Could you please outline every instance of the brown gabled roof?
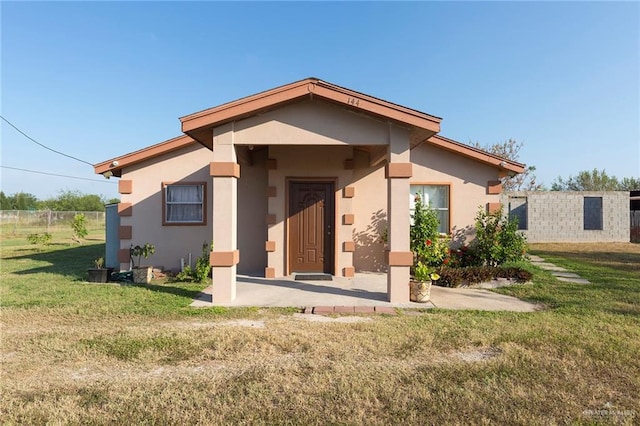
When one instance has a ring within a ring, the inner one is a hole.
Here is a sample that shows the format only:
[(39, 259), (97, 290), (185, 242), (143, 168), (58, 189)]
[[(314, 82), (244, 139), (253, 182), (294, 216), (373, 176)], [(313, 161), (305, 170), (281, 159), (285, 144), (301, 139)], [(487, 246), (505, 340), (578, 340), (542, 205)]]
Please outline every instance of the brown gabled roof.
[(493, 166), (505, 171), (513, 173), (523, 173), (525, 170), (525, 164), (520, 163), (500, 157), (477, 148), (472, 147), (454, 140), (443, 137), (439, 135), (434, 135), (425, 142), (430, 144), (455, 153), (460, 154), (483, 163)]
[(102, 174), (110, 172), (119, 178), (124, 168), (194, 144), (199, 143), (211, 149), (213, 141), (212, 132), (213, 127), (232, 121), (247, 117), (300, 99), (317, 97), (347, 107), (408, 125), (412, 129), (411, 138), (412, 148), (422, 143), (427, 143), (495, 167), (509, 173), (523, 173), (526, 165), (499, 157), (481, 150), (435, 134), (440, 128), (440, 118), (415, 110), (313, 78), (308, 78), (303, 80), (285, 85), (180, 118), (185, 135), (115, 158), (94, 165), (95, 173)]
[(109, 171), (116, 177), (120, 177), (123, 168), (129, 166), (142, 162), (196, 143), (191, 137), (184, 135), (162, 142), (140, 150), (93, 165), (95, 173), (102, 174)]
[(437, 133), (440, 129), (441, 118), (383, 100), (314, 78), (309, 78), (282, 86), (196, 113), (181, 117), (182, 131), (204, 145), (211, 149), (213, 144), (212, 131), (213, 127), (250, 116), (296, 100), (319, 98), (342, 105), (349, 108), (381, 117), (408, 125), (415, 129), (415, 133), (429, 135)]

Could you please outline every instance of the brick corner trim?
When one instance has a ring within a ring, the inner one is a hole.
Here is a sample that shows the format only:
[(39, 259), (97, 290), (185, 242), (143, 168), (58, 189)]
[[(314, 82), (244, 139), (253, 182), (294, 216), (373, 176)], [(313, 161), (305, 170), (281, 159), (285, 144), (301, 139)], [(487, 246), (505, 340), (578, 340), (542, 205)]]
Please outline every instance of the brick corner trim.
[(132, 194), (133, 190), (133, 181), (131, 180), (123, 180), (121, 179), (118, 183), (118, 190), (120, 194)]
[(497, 180), (498, 181), (488, 181), (487, 186), (487, 194), (501, 194), (502, 192), (502, 185), (501, 181)]
[(388, 163), (385, 169), (386, 178), (410, 178), (413, 176), (412, 169), (412, 163)]
[(122, 248), (118, 250), (118, 259), (119, 263), (129, 263), (131, 259), (130, 256), (130, 248), (126, 248), (122, 249)]
[(210, 253), (210, 265), (214, 267), (230, 267), (239, 264), (239, 250), (235, 250), (233, 251), (215, 251)]
[(354, 168), (354, 161), (351, 157), (350, 159), (345, 159), (344, 162), (344, 169), (347, 170), (353, 170)]
[(343, 190), (343, 198), (351, 198), (355, 197), (355, 187), (351, 186), (345, 186)]
[(120, 240), (131, 240), (132, 238), (132, 226), (128, 225), (120, 225), (118, 231), (118, 236)]
[(233, 162), (210, 162), (210, 176), (215, 177), (231, 177), (240, 178), (240, 164)]
[(501, 209), (501, 203), (497, 202), (499, 203), (487, 203), (487, 209), (488, 213), (494, 213)]
[(118, 212), (119, 216), (123, 217), (128, 216), (132, 216), (132, 204), (130, 203), (118, 203)]
[(346, 225), (353, 225), (354, 223), (355, 218), (354, 214), (344, 214), (343, 217), (343, 224)]
[(388, 262), (389, 266), (413, 266), (413, 254), (410, 250), (409, 252), (390, 251), (388, 254)]

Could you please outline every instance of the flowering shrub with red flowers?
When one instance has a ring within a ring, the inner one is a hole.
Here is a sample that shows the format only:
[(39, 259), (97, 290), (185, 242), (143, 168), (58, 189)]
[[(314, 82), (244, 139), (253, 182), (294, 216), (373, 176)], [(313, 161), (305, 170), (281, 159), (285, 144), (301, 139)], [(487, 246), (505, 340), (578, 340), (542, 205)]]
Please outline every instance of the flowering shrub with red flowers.
[(445, 237), (441, 237), (439, 233), (439, 219), (436, 211), (424, 204), (419, 196), (416, 196), (415, 203), (415, 210), (412, 217), (413, 223), (410, 229), (410, 248), (414, 255), (414, 268), (411, 269), (413, 274), (415, 270), (415, 265), (421, 264), (431, 267), (437, 267), (450, 262), (449, 251), (449, 239)]

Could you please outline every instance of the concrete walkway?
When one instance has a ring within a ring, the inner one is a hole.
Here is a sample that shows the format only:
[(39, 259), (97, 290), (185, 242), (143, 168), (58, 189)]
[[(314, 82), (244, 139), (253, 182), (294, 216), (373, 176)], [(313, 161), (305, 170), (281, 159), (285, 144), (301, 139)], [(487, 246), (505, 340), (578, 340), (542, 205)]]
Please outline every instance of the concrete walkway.
[(544, 270), (549, 271), (553, 275), (560, 281), (581, 284), (590, 284), (589, 281), (572, 272), (571, 272), (566, 269), (547, 262), (542, 258), (538, 256), (534, 255), (530, 255), (531, 262), (536, 266)]
[(426, 303), (416, 303), (392, 304), (387, 301), (386, 288), (387, 290), (386, 273), (357, 273), (354, 278), (333, 277), (333, 281), (296, 281), (291, 277), (280, 279), (271, 279), (242, 275), (237, 277), (237, 297), (233, 302), (226, 304), (217, 304), (212, 302), (212, 287), (205, 289), (191, 305), (196, 307), (223, 306), (288, 307), (300, 307), (312, 313), (314, 307), (326, 309), (341, 307), (350, 312), (358, 311), (363, 312), (377, 311), (387, 313), (382, 307), (415, 308), (431, 308), (503, 311), (531, 312), (538, 309), (537, 305), (525, 302), (517, 298), (496, 293), (483, 289), (431, 287), (431, 301)]

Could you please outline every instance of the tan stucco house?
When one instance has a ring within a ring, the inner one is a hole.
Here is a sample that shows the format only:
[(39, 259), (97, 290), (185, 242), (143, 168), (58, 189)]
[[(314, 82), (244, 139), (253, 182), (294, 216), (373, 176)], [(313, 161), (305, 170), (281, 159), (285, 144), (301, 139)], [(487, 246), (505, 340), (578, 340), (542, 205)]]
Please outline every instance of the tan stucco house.
[[(129, 269), (129, 246), (149, 242), (156, 246), (153, 264), (176, 271), (188, 253), (198, 254), (204, 242), (215, 243), (210, 259), (214, 276), (214, 302), (225, 303), (236, 298), (236, 273), (275, 278), (298, 272), (321, 272), (350, 278), (357, 271), (387, 271), (388, 299), (396, 304), (409, 301), (409, 267), (413, 260), (409, 245), (409, 228), (413, 194), (421, 193), (440, 212), (442, 232), (458, 237), (468, 234), (478, 207), (496, 208), (500, 205), (501, 177), (524, 171), (524, 166), (440, 136), (440, 118), (311, 77), (180, 118), (184, 135), (95, 165), (95, 173), (119, 176), (120, 253), (121, 269)], [(387, 235), (387, 245), (381, 241), (382, 233)]]

